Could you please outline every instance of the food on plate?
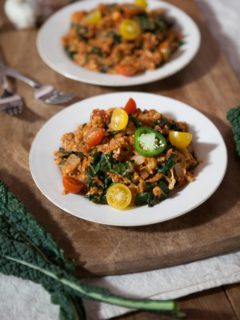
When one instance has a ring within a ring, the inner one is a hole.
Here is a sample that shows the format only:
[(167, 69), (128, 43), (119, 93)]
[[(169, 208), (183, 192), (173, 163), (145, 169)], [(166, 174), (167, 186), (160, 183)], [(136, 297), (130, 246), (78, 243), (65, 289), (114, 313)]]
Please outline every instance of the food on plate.
[(169, 60), (174, 52), (179, 48), (182, 42), (182, 36), (179, 27), (176, 26), (176, 22), (171, 16), (170, 18), (162, 8), (147, 10), (147, 0), (136, 0), (132, 3), (113, 3), (111, 4), (101, 3), (91, 10), (82, 10), (74, 12), (71, 16), (71, 25), (69, 31), (62, 38), (62, 44), (69, 57), (75, 62), (83, 67), (93, 71), (112, 74), (119, 74), (125, 76), (132, 76), (143, 73), (147, 70), (153, 70), (158, 68)]
[(111, 108), (105, 110), (99, 109), (93, 109), (89, 122), (79, 125), (75, 131), (66, 133), (62, 136), (60, 149), (55, 152), (55, 163), (59, 166), (63, 179), (63, 186), (65, 193), (74, 193), (82, 195), (95, 203), (108, 204), (117, 209), (125, 209), (132, 206), (139, 206), (144, 205), (153, 206), (165, 199), (172, 193), (190, 182), (194, 179), (194, 170), (199, 163), (192, 149), (192, 136), (189, 131), (187, 123), (175, 120), (153, 109), (141, 110), (137, 105), (134, 99), (130, 98), (123, 107)]

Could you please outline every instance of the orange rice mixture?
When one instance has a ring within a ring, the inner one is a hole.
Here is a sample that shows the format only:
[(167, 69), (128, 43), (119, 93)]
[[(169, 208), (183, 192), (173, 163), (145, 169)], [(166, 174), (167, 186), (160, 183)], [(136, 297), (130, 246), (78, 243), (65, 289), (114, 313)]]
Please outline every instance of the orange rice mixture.
[(133, 76), (144, 72), (147, 70), (153, 70), (159, 67), (170, 59), (173, 53), (178, 49), (182, 42), (182, 36), (173, 19), (167, 16), (166, 12), (161, 9), (147, 10), (137, 5), (129, 3), (123, 4), (100, 4), (94, 9), (87, 11), (82, 10), (74, 12), (71, 17), (71, 25), (69, 31), (62, 39), (62, 43), (69, 57), (75, 62), (83, 67), (93, 71), (112, 74), (120, 74), (126, 76)]

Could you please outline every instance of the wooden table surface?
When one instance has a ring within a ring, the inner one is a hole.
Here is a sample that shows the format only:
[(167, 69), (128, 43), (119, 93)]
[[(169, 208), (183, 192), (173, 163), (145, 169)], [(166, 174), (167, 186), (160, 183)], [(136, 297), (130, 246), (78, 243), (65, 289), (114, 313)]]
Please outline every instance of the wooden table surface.
[[(229, 128), (221, 117), (216, 117), (208, 108), (216, 108), (217, 115), (224, 114), (226, 107), (223, 100), (226, 91), (226, 102), (229, 107), (238, 103), (240, 99), (239, 90), (240, 86), (222, 55), (218, 50), (198, 12), (196, 5), (191, 1), (173, 1), (169, 1), (180, 7), (193, 17), (200, 27), (204, 40), (211, 44), (208, 49), (200, 49), (200, 53), (191, 64), (191, 72), (187, 72), (187, 68), (169, 79), (140, 87), (133, 88), (136, 90), (157, 93), (173, 97), (198, 107), (204, 103), (201, 99), (201, 90), (203, 90), (208, 103), (203, 110), (218, 127), (226, 140), (230, 142), (229, 150), (231, 154), (230, 167), (227, 175), (233, 176), (235, 172), (230, 169), (235, 166), (238, 160), (233, 151), (234, 145), (230, 141), (230, 133)], [(60, 229), (56, 234), (56, 228), (61, 228), (56, 222), (57, 216), (49, 217), (48, 211), (53, 210), (52, 204), (47, 204), (43, 196), (34, 196), (38, 192), (31, 179), (27, 161), (30, 144), (36, 132), (46, 120), (58, 111), (61, 107), (47, 107), (33, 100), (30, 89), (20, 82), (17, 85), (18, 90), (25, 99), (26, 107), (23, 115), (15, 119), (2, 115), (0, 130), (9, 127), (16, 129), (12, 132), (12, 137), (21, 137), (22, 145), (16, 145), (17, 153), (10, 149), (8, 154), (1, 155), (1, 161), (7, 159), (11, 155), (16, 166), (9, 164), (0, 166), (0, 178), (8, 184), (11, 190), (23, 200), (27, 207), (50, 232), (55, 233), (57, 242), (71, 255), (78, 251), (71, 244), (68, 237)], [(40, 81), (51, 83), (62, 89), (69, 88), (83, 97), (87, 97), (103, 93), (116, 91), (110, 88), (93, 86), (86, 84), (80, 84), (62, 77), (50, 69), (42, 62), (37, 54), (35, 46), (36, 30), (14, 31), (4, 17), (0, 42), (9, 64), (30, 75)], [(227, 286), (192, 295), (186, 298), (180, 299), (182, 309), (186, 311), (189, 319), (240, 319), (240, 308), (238, 303), (240, 296), (240, 285)], [(207, 256), (227, 251), (228, 249), (238, 248), (239, 224), (232, 228), (233, 236), (228, 245), (220, 249), (216, 247), (214, 252), (214, 245), (210, 251), (206, 243), (205, 254)], [(116, 263), (107, 270), (105, 266), (96, 267), (96, 260), (88, 261), (84, 266), (89, 272), (104, 273), (124, 272), (124, 268), (118, 268)], [(165, 319), (165, 317), (154, 314), (139, 312), (118, 318), (139, 320), (148, 319)], [(223, 206), (233, 218), (239, 208), (233, 205), (232, 212), (229, 208), (230, 204), (227, 199)], [(211, 73), (212, 88), (216, 91), (210, 91), (208, 96), (205, 79)], [(197, 68), (199, 55), (203, 57), (207, 53), (206, 63), (201, 69)], [(226, 74), (226, 83), (222, 82), (219, 94), (217, 92), (217, 80)], [(234, 184), (232, 186), (235, 192), (233, 201), (237, 202), (240, 197)], [(93, 234), (95, 227), (89, 223), (83, 223)], [(181, 222), (177, 221), (172, 224), (178, 229)], [(220, 189), (220, 197), (224, 196), (224, 189)], [(82, 247), (82, 257), (88, 257)], [(132, 260), (133, 271), (138, 268)], [(2, 143), (5, 148), (11, 137), (9, 139)], [(149, 268), (156, 267), (154, 260)], [(68, 218), (63, 218), (63, 223), (68, 223)], [(211, 93), (215, 98), (211, 105)], [(203, 217), (202, 223), (209, 223)], [(179, 258), (170, 264), (180, 262)], [(0, 13), (3, 2), (0, 0)], [(199, 225), (195, 225), (195, 233)], [(195, 260), (201, 256), (196, 255)], [(217, 111), (216, 103), (219, 103)], [(30, 128), (34, 125), (34, 131)], [(74, 224), (77, 219), (73, 218)], [(199, 95), (195, 94), (197, 90)]]

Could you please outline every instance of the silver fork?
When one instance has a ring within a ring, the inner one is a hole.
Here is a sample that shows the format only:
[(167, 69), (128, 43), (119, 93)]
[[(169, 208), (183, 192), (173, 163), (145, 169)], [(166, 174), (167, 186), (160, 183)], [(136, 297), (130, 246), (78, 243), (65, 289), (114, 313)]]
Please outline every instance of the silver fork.
[(9, 90), (9, 88), (8, 84), (6, 84), (3, 86), (4, 90), (3, 93), (0, 98), (0, 111), (4, 111), (8, 114), (14, 116), (12, 115), (17, 115), (23, 112), (23, 101), (21, 97), (17, 94), (15, 94)]
[(3, 92), (1, 96), (0, 97), (0, 111), (4, 111), (10, 115), (17, 115), (23, 112), (23, 101), (20, 95), (17, 94), (13, 92), (12, 88), (5, 74), (4, 70), (5, 66), (3, 60), (2, 58), (1, 60), (1, 49), (0, 52), (0, 85), (2, 86)]
[(5, 66), (5, 74), (16, 79), (18, 79), (24, 82), (30, 86), (34, 89), (34, 97), (37, 99), (49, 104), (61, 104), (66, 103), (74, 99), (75, 95), (71, 93), (66, 93), (58, 90), (52, 86), (50, 85), (42, 85), (38, 82), (32, 79), (21, 73), (17, 70), (8, 66)]

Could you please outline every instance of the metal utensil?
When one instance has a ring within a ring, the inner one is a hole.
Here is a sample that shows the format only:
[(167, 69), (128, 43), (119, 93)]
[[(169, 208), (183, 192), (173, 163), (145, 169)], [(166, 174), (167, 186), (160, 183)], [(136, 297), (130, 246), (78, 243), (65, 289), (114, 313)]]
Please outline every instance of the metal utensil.
[(23, 109), (23, 101), (20, 95), (14, 93), (10, 83), (9, 82), (5, 74), (5, 67), (4, 62), (2, 56), (1, 49), (0, 51), (0, 85), (2, 86), (3, 92), (1, 96), (0, 97), (0, 111), (4, 111), (10, 115), (16, 115), (22, 113)]
[(17, 70), (8, 66), (5, 66), (5, 74), (16, 79), (18, 79), (24, 82), (30, 86), (34, 89), (34, 97), (39, 100), (43, 101), (44, 103), (51, 104), (61, 104), (66, 103), (72, 100), (75, 96), (74, 94), (70, 93), (66, 93), (58, 90), (52, 86), (50, 85), (42, 85), (38, 82), (32, 79), (21, 73)]

